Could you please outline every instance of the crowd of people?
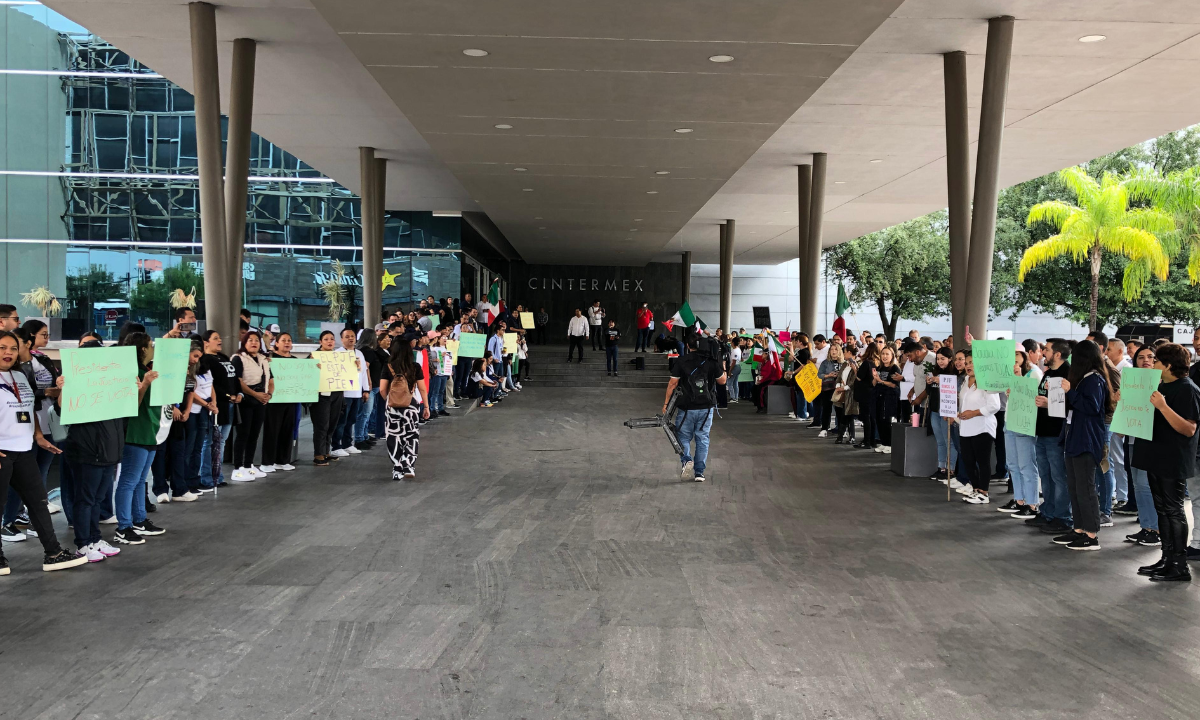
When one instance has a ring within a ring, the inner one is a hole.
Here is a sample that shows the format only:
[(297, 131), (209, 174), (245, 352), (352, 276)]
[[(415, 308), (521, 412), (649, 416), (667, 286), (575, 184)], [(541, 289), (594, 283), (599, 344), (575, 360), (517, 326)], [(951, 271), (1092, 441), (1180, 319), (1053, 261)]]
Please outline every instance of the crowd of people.
[[(271, 402), (276, 389), (271, 362), (295, 358), (293, 336), (275, 324), (261, 329), (250, 325), (250, 313), (243, 309), (238, 341), (230, 348), (216, 329), (198, 333), (194, 310), (179, 308), (166, 338), (191, 340), (182, 401), (152, 406), (150, 389), (160, 375), (154, 370), (155, 343), (143, 325), (131, 322), (122, 326), (115, 345), (133, 348), (137, 364), (137, 411), (134, 416), (63, 425), (60, 398), (65, 381), (59, 365), (43, 352), (49, 342), (49, 328), (40, 319), (20, 323), (16, 307), (0, 304), (0, 496), (6, 501), (0, 534), (3, 544), (40, 540), (46, 571), (76, 567), (119, 555), (122, 545), (141, 545), (167, 531), (147, 518), (163, 503), (193, 503), (234, 483), (247, 483), (297, 469), (299, 423), (306, 412), (312, 421), (313, 466), (326, 467), (368, 452), (383, 440), (392, 463), (393, 481), (415, 479), (421, 427), (449, 415), (464, 400), (480, 399), (480, 407), (491, 408), (522, 388), (521, 378), (529, 376), (529, 352), (519, 306), (511, 312), (484, 304), (474, 306), (468, 294), (463, 300), (427, 298), (409, 312), (392, 312), (372, 328), (349, 327), (320, 333), (316, 350), (353, 353), (358, 376), (354, 390), (319, 392), (314, 403)], [(483, 358), (457, 357), (454, 350), (464, 333), (482, 333), (487, 339)], [(50, 515), (64, 513), (77, 550), (64, 549), (59, 543)], [(58, 461), (59, 502), (51, 503), (47, 491), (55, 457)], [(77, 342), (82, 349), (105, 346), (100, 335), (88, 331)], [(11, 572), (0, 545), (0, 576)], [(102, 534), (103, 525), (115, 525), (110, 536)]]
[[(1196, 475), (1200, 390), (1200, 364), (1188, 349), (1163, 338), (1147, 344), (1092, 333), (1084, 340), (1026, 340), (1016, 344), (1013, 375), (1037, 379), (1036, 430), (1032, 437), (1004, 427), (1009, 392), (989, 392), (977, 384), (969, 332), (956, 349), (953, 337), (938, 340), (915, 332), (892, 342), (882, 334), (841, 337), (793, 333), (783, 338), (769, 330), (753, 335), (715, 332), (729, 384), (717, 388), (718, 407), (750, 397), (761, 414), (767, 411), (769, 385), (786, 385), (791, 405), (788, 415), (837, 445), (889, 455), (893, 441), (893, 423), (914, 423), (935, 438), (938, 469), (932, 478), (956, 491), (967, 505), (989, 505), (996, 490), (1012, 492), (1012, 498), (995, 509), (1052, 536), (1052, 542), (1077, 551), (1099, 550), (1101, 529), (1114, 526), (1114, 515), (1137, 517), (1138, 528), (1123, 541), (1162, 549), (1160, 560), (1137, 570), (1154, 581), (1190, 581), (1187, 559), (1200, 554), (1191, 544), (1194, 526), (1187, 481)], [(1111, 427), (1120, 395), (1122, 370), (1131, 367), (1161, 370), (1161, 384), (1149, 399), (1154, 408), (1152, 440), (1113, 434)], [(809, 402), (794, 380), (806, 364), (816, 365), (821, 391)], [(958, 394), (954, 414), (943, 418), (939, 387), (948, 375)], [(754, 351), (764, 358), (775, 348), (784, 370), (773, 375), (769, 364), (751, 367), (744, 360)], [(1066, 407), (1051, 409), (1052, 397), (1060, 390)], [(1200, 355), (1200, 329), (1192, 344)]]

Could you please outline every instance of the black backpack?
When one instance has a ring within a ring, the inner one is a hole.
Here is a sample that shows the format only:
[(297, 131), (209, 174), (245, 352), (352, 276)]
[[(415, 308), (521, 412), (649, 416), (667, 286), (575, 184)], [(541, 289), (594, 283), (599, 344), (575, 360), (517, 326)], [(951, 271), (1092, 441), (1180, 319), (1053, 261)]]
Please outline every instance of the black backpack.
[(708, 364), (713, 359), (693, 353), (682, 359), (681, 376), (677, 386), (680, 390), (683, 406), (689, 409), (700, 409), (715, 406), (715, 390), (709, 382)]

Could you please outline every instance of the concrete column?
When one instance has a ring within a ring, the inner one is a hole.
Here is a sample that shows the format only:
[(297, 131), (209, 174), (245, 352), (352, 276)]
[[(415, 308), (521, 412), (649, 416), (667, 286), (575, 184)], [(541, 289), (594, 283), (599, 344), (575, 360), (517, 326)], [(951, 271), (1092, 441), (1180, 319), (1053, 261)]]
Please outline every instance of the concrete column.
[(949, 235), (950, 288), (953, 337), (961, 340), (966, 322), (966, 288), (971, 226), (969, 136), (966, 53), (961, 51), (944, 53), (944, 69)]
[(256, 41), (248, 38), (234, 39), (226, 152), (225, 195), (227, 256), (229, 261), (231, 290), (231, 321), (236, 327), (243, 302), (243, 262), (245, 243), (251, 139), (251, 126), (255, 71)]
[(808, 232), (805, 258), (802, 262), (801, 291), (801, 331), (807, 333), (810, 337), (821, 331), (817, 323), (820, 263), (822, 247), (822, 230), (826, 177), (827, 157), (826, 153), (814, 153), (813, 157)]
[(381, 256), (376, 256), (375, 229), (378, 219), (377, 205), (376, 201), (378, 186), (375, 164), (374, 148), (359, 146), (360, 170), (360, 213), (363, 268), (363, 291), (364, 327), (374, 326), (371, 318), (378, 317), (381, 308), (379, 304), (372, 305), (373, 299), (377, 297), (381, 298), (381, 292), (377, 295), (371, 292), (371, 288), (381, 286), (382, 279), (377, 277), (372, 284), (370, 274), (374, 272), (373, 268), (381, 263)]
[(730, 329), (732, 298), (732, 280), (735, 236), (735, 220), (727, 219), (725, 224), (721, 225), (720, 240), (720, 327), (726, 330)]
[(207, 326), (221, 333), (227, 348), (237, 345), (238, 335), (231, 321), (238, 309), (231, 304), (232, 284), (227, 256), (225, 212), (222, 179), (222, 149), (215, 7), (209, 3), (192, 2), (189, 7), (199, 178), (199, 196), (204, 274), (205, 317)]
[(799, 307), (804, 308), (804, 287), (805, 267), (808, 260), (808, 245), (811, 203), (812, 175), (812, 165), (797, 165), (798, 177), (797, 210), (798, 242), (798, 253), (800, 302)]
[(990, 19), (987, 44), (979, 130), (966, 290), (966, 323), (974, 337), (986, 338), (999, 186), (1000, 157), (1014, 26), (1014, 18), (1009, 15)]
[(682, 298), (681, 302), (690, 302), (690, 284), (691, 268), (691, 251), (686, 251), (682, 253), (681, 281), (682, 279)]
[(382, 158), (375, 158), (373, 163), (374, 169), (374, 186), (373, 190), (375, 215), (373, 219), (369, 245), (364, 244), (364, 294), (364, 308), (365, 326), (369, 328), (380, 321), (380, 314), (382, 306), (382, 293), (384, 218), (386, 206), (386, 177), (387, 161)]

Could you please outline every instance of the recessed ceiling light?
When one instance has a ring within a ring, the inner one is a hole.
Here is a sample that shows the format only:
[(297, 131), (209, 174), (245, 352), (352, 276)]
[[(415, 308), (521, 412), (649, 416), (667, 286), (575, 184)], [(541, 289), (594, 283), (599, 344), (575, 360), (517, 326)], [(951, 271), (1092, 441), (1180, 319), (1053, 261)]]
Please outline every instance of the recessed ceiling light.
[(665, 171), (661, 170), (654, 173), (657, 175), (666, 175), (670, 174), (670, 171)]
[(693, 132), (693, 128), (676, 128), (673, 132), (684, 134)]
[(472, 57), (483, 57), (489, 55), (489, 52), (485, 50), (472, 48), (473, 49), (464, 49), (462, 54)]
[(499, 124), (493, 125), (497, 129), (512, 129), (513, 126), (509, 124), (505, 124), (501, 123), (503, 124)]
[(834, 184), (846, 184), (846, 181), (834, 181)]
[(1102, 41), (1106, 40), (1106, 36), (1097, 34), (1095, 35), (1086, 35), (1079, 38), (1079, 42), (1086, 43), (1093, 43)]
[(647, 191), (646, 195), (647, 194), (658, 194), (657, 191)]
[(512, 168), (517, 172), (523, 172), (527, 171), (527, 168), (521, 167)]
[(533, 189), (531, 188), (523, 188), (522, 191), (527, 192), (533, 192)]
[(539, 216), (534, 218), (536, 220), (542, 220), (543, 218)]
[(636, 232), (639, 230), (636, 228), (632, 228), (631, 227), (630, 232)]
[(875, 164), (884, 162), (881, 160), (883, 159), (871, 159), (869, 162)]
[(708, 57), (710, 61), (716, 63), (726, 63), (731, 62), (735, 59), (733, 56), (720, 54)]
[(643, 220), (639, 218), (636, 219), (634, 219), (634, 222), (640, 222)]

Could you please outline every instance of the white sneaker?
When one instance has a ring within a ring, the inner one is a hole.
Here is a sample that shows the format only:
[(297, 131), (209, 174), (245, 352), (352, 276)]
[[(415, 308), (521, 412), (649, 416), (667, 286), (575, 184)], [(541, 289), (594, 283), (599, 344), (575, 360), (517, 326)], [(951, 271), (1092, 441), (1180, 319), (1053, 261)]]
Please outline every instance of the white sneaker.
[(824, 430), (823, 430), (818, 433), (818, 438), (825, 438), (828, 436), (828, 432)]
[(117, 519), (113, 516), (108, 518), (99, 520), (99, 524), (104, 525), (108, 525), (117, 524)]
[(156, 496), (156, 504), (170, 503), (172, 499), (170, 493), (164, 493)]
[(336, 457), (347, 457), (351, 454), (347, 450), (343, 449), (336, 449), (331, 452), (330, 455)]
[(281, 465), (276, 465), (275, 468), (277, 470), (288, 471), (292, 471), (296, 469), (296, 467), (290, 464), (283, 464)]
[(268, 474), (275, 472), (278, 468), (274, 465), (261, 465), (257, 468), (260, 472)]
[(415, 478), (415, 472), (411, 471), (410, 471), (403, 474), (403, 477), (408, 478)]
[(965, 486), (959, 482), (956, 478), (951, 478), (949, 481), (949, 487), (956, 490), (960, 489)]
[(796, 419), (796, 416), (794, 410), (793, 412), (789, 412), (788, 415), (789, 419)]
[(349, 454), (352, 455), (362, 454), (362, 451), (353, 445), (351, 445), (344, 450)]
[(515, 386), (518, 391), (522, 390), (523, 388), (522, 384), (518, 382)]
[(51, 502), (52, 503), (48, 503), (48, 510), (49, 514), (53, 515), (62, 512), (62, 508), (59, 504)]
[(973, 487), (969, 482), (956, 489), (956, 492), (967, 497), (975, 492)]
[(694, 479), (694, 461), (688, 461), (683, 464), (681, 472), (681, 480), (689, 480)]
[(252, 465), (247, 468), (243, 470), (247, 472), (255, 479), (264, 478), (267, 476), (267, 473), (261, 471), (257, 468)]
[(120, 554), (121, 550), (111, 545), (104, 540), (101, 540), (93, 545), (100, 553), (107, 557), (111, 557)]
[(892, 447), (890, 446), (883, 446), (882, 450), (883, 454), (891, 454), (892, 452)]
[(874, 452), (879, 453), (883, 453), (884, 451), (884, 447), (886, 446), (880, 445), (873, 447)]
[(79, 552), (84, 555), (89, 563), (101, 562), (106, 559), (106, 556), (99, 551), (95, 544), (93, 544), (80, 548)]
[(194, 501), (200, 499), (202, 495), (188, 491), (182, 496), (178, 499), (183, 501), (188, 502)]
[(235, 482), (251, 482), (255, 480), (255, 476), (246, 469), (238, 468), (231, 474), (230, 479)]
[(963, 502), (971, 504), (989, 504), (990, 500), (988, 495), (976, 492), (972, 492), (971, 494), (964, 497)]

